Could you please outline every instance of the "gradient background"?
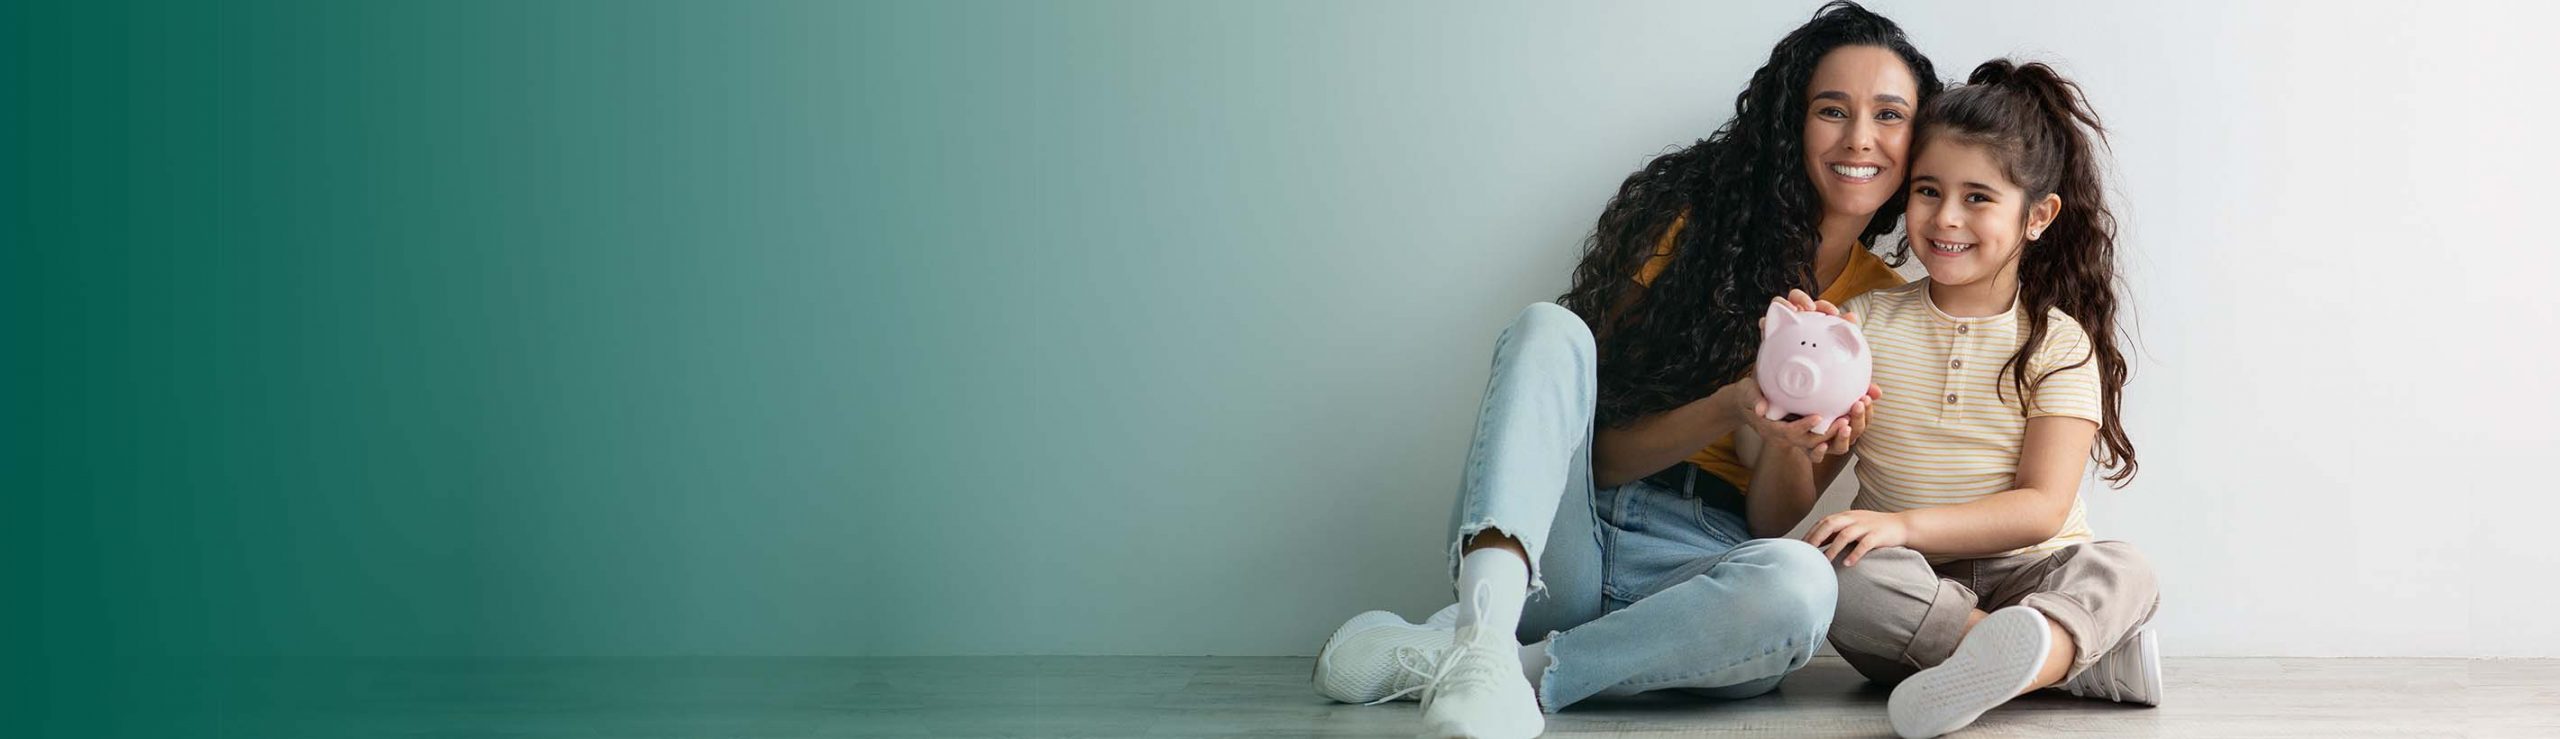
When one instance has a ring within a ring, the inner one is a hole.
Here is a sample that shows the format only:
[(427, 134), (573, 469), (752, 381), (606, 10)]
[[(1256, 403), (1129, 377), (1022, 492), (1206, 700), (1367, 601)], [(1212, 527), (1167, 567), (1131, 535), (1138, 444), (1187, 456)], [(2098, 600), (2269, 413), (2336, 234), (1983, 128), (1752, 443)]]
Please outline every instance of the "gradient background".
[[(56, 698), (118, 656), (1309, 654), (1342, 617), (1380, 606), (1418, 617), (1446, 599), (1441, 536), (1493, 334), (1523, 305), (1561, 292), (1580, 241), (1616, 182), (1654, 153), (1710, 132), (1770, 45), (1817, 4), (911, 3), (73, 3), (8, 9), (6, 325), (11, 634)], [(2145, 346), (2128, 409), (2146, 470), (2132, 491), (2091, 493), (2101, 533), (2144, 543), (2164, 573), (2172, 654), (2560, 656), (2549, 537), (2555, 311), (2543, 288), (2560, 263), (2540, 236), (2553, 195), (2548, 12), (2518, 4), (2391, 4), (2347, 16), (2310, 4), (1879, 4), (1952, 76), (2006, 52), (2063, 62), (2115, 124), (2131, 283)]]

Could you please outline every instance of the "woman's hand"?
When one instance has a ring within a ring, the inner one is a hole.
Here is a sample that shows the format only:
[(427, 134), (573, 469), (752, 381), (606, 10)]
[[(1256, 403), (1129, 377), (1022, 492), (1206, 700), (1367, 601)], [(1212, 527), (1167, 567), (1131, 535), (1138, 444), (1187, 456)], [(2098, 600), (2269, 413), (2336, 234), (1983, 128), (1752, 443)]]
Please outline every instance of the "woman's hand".
[[(1817, 417), (1801, 417), (1785, 423), (1769, 418), (1769, 400), (1759, 394), (1759, 382), (1754, 378), (1742, 378), (1726, 388), (1747, 402), (1741, 411), (1743, 423), (1765, 442), (1792, 448), (1814, 463), (1827, 458), (1833, 448), (1833, 440), (1848, 432), (1848, 416), (1833, 420), (1826, 431), (1811, 426), (1824, 420)], [(1859, 399), (1859, 407), (1864, 407), (1867, 399)], [(1846, 453), (1848, 444), (1837, 448)], [(1859, 409), (1851, 409), (1851, 414), (1859, 414)]]
[(1833, 514), (1822, 519), (1806, 534), (1805, 541), (1823, 550), (1826, 558), (1839, 562), (1843, 566), (1854, 566), (1867, 553), (1879, 548), (1903, 546), (1908, 542), (1908, 528), (1906, 519), (1901, 514), (1852, 509)]

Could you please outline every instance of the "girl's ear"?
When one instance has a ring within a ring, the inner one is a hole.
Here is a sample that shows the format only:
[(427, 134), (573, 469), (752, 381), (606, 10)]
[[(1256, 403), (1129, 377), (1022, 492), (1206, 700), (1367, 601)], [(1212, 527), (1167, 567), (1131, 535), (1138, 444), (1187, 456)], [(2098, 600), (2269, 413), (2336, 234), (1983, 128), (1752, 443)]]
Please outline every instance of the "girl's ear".
[(2035, 204), (2028, 213), (2027, 235), (2029, 242), (2039, 238), (2058, 216), (2062, 206), (2062, 202), (2058, 194), (2048, 194), (2045, 198)]

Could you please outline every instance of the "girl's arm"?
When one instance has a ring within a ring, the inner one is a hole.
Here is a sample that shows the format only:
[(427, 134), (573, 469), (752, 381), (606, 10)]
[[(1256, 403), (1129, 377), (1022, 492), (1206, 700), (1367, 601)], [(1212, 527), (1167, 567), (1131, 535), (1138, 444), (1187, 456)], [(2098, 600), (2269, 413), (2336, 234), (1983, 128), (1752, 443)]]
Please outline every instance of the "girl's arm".
[(2015, 488), (1963, 504), (1890, 513), (1854, 510), (1828, 516), (1805, 537), (1829, 555), (1852, 567), (1867, 551), (1901, 545), (1927, 554), (1963, 556), (1991, 554), (2033, 545), (2056, 536), (2069, 518), (2093, 446), (2098, 424), (2084, 419), (2042, 415), (2028, 420)]
[(2056, 416), (2029, 418), (2017, 476), (2017, 488), (1954, 506), (1917, 509), (1901, 512), (1909, 530), (1905, 546), (1929, 554), (1986, 555), (2038, 544), (2056, 536), (2065, 525), (2076, 500), (2097, 431), (2097, 424), (2084, 419)]

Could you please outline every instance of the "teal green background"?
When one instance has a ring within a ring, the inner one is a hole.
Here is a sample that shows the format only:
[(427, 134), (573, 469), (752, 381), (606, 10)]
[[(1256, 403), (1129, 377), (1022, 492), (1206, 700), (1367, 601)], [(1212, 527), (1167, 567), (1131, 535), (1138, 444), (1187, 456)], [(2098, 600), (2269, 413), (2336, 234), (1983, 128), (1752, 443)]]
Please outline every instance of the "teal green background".
[[(1652, 152), (1707, 131), (1766, 45), (1700, 50), (1655, 5), (1583, 10), (1343, 3), (250, 3), (73, 3), (10, 9), (12, 203), (7, 255), (13, 538), (29, 648), (44, 655), (483, 655), (1305, 654), (1340, 617), (1367, 606), (1426, 611), (1443, 595), (1440, 534), (1493, 334), (1522, 305), (1560, 292), (1582, 235), (1616, 181)], [(1807, 8), (1714, 12), (1718, 26), (1774, 39)], [(1681, 64), (1616, 77), (1632, 49)]]

